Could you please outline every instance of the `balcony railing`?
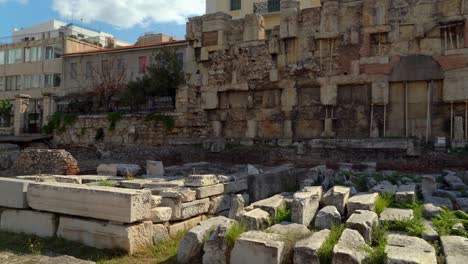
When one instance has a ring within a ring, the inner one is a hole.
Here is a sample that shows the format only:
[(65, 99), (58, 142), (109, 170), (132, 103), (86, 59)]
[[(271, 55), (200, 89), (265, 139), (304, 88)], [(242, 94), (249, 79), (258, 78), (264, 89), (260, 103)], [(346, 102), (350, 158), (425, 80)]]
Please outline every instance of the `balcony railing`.
[(279, 0), (269, 0), (265, 2), (254, 3), (254, 13), (262, 14), (266, 14), (270, 13), (279, 12), (281, 8), (281, 1)]

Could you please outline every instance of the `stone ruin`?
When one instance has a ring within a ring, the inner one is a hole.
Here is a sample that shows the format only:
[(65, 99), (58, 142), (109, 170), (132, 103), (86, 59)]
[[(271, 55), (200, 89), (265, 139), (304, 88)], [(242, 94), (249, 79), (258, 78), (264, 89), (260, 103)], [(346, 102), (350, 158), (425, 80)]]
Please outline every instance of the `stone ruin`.
[[(145, 174), (138, 165), (126, 164), (101, 164), (97, 171), (103, 175), (81, 175), (75, 176), (43, 175), (21, 176), (14, 178), (0, 178), (0, 229), (36, 235), (43, 237), (58, 237), (102, 249), (119, 249), (130, 253), (174, 237), (181, 232), (187, 232), (179, 246), (177, 257), (179, 263), (192, 263), (199, 261), (206, 263), (307, 263), (317, 260), (317, 251), (327, 238), (333, 225), (344, 223), (346, 227), (333, 252), (333, 263), (361, 263), (369, 254), (364, 249), (371, 238), (373, 228), (381, 222), (414, 217), (411, 209), (387, 208), (379, 215), (375, 212), (375, 204), (379, 194), (392, 193), (397, 202), (415, 202), (419, 190), (423, 195), (424, 213), (428, 220), (442, 211), (441, 207), (468, 211), (468, 198), (462, 194), (467, 191), (468, 172), (456, 172), (446, 171), (441, 174), (391, 177), (397, 172), (387, 171), (376, 171), (377, 163), (371, 162), (356, 164), (342, 163), (337, 171), (321, 165), (310, 169), (297, 168), (289, 164), (273, 167), (238, 165), (228, 167), (213, 163), (201, 162), (168, 167), (157, 161), (148, 161)], [(428, 221), (428, 229), (421, 238), (391, 233), (386, 250), (389, 260), (400, 259), (414, 263), (436, 263), (436, 254), (434, 248), (424, 240), (433, 241), (439, 237)], [(460, 237), (447, 237), (441, 236), (445, 258), (459, 260), (467, 254), (459, 249), (468, 246), (468, 241)], [(236, 221), (247, 228), (231, 248), (227, 246), (225, 236)], [(274, 222), (279, 212), (290, 209), (291, 215), (289, 222)], [(364, 188), (356, 175), (366, 175)], [(294, 244), (284, 242), (291, 240), (291, 234), (294, 238)], [(318, 231), (312, 234), (309, 226)], [(384, 179), (398, 179), (391, 182)]]

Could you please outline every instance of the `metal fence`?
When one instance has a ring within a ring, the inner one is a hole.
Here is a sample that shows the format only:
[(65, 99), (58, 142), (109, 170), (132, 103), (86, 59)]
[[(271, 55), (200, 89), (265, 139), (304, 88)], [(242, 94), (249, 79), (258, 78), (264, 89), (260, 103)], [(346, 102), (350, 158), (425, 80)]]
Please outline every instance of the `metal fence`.
[(270, 13), (279, 12), (281, 8), (281, 1), (279, 0), (269, 0), (265, 2), (254, 3), (254, 13), (262, 14), (266, 14)]

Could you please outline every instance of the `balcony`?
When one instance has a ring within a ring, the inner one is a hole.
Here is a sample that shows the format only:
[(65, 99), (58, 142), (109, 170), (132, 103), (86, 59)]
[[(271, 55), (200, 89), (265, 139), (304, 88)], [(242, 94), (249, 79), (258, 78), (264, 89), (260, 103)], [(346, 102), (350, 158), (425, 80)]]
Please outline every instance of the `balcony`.
[(279, 12), (281, 8), (281, 1), (279, 0), (269, 0), (265, 2), (262, 2), (254, 3), (254, 13), (261, 14), (267, 14), (272, 13)]

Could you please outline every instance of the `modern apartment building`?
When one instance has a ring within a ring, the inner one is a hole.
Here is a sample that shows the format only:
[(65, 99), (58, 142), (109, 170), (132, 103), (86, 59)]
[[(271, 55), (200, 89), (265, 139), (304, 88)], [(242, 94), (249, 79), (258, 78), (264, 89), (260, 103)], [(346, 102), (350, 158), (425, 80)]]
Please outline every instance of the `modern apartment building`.
[[(265, 27), (267, 30), (272, 28), (280, 24), (280, 6), (281, 0), (206, 0), (206, 10), (207, 14), (222, 12), (230, 14), (234, 19), (244, 18), (246, 15), (256, 13), (263, 15), (265, 20)], [(320, 0), (300, 0), (301, 9), (303, 9), (320, 6)]]

